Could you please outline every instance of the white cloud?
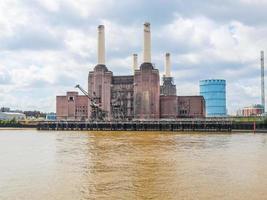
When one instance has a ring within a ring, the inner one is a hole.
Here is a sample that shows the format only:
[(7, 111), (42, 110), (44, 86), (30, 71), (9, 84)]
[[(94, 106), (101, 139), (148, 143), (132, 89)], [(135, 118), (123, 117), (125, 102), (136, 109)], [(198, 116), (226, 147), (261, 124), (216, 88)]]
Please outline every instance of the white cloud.
[(113, 0), (74, 0), (38, 0), (38, 3), (46, 10), (50, 12), (55, 13), (67, 7), (73, 10), (73, 12), (84, 18), (100, 15), (104, 12), (109, 8), (114, 6), (116, 2)]
[(214, 23), (210, 20), (204, 17), (201, 17), (193, 19), (178, 17), (170, 24), (166, 25), (160, 35), (175, 42), (185, 42), (196, 47), (199, 46), (203, 46), (209, 44), (210, 40), (209, 34), (206, 33), (210, 32), (214, 27)]
[(0, 37), (2, 37), (13, 33), (14, 29), (18, 26), (21, 26), (26, 25), (29, 19), (29, 17), (27, 14), (27, 9), (19, 1), (15, 0), (3, 0), (1, 1), (0, 2)]
[[(113, 0), (89, 0), (91, 1), (85, 0), (74, 0), (76, 1), (71, 0), (67, 0), (67, 3), (77, 11), (81, 16), (86, 17), (90, 16), (101, 15), (101, 13), (106, 11), (106, 8), (111, 7), (117, 3)], [(65, 0), (64, 3), (66, 3)]]
[(257, 6), (263, 5), (267, 5), (267, 0), (240, 0), (241, 3), (243, 3), (251, 5), (251, 4), (254, 5), (259, 5)]
[(142, 43), (142, 26), (140, 23), (138, 27), (136, 24), (124, 25), (122, 25), (112, 22), (108, 20), (101, 20), (101, 23), (105, 25), (106, 41), (107, 50), (112, 49), (112, 51), (129, 51), (130, 53), (130, 49), (136, 48), (140, 44)]
[(60, 0), (37, 0), (39, 4), (49, 11), (54, 12), (58, 11), (60, 8), (60, 2), (63, 2)]
[(73, 53), (73, 54), (77, 54), (83, 57), (89, 57), (87, 56), (92, 55), (96, 56), (97, 39), (96, 36), (96, 29), (93, 31), (84, 31), (69, 29), (71, 30), (67, 30), (65, 34), (65, 43), (69, 51)]
[[(106, 30), (107, 67), (116, 74), (132, 74), (132, 53), (139, 53), (139, 65), (142, 59), (142, 45), (143, 41), (142, 24), (153, 13), (142, 10), (143, 6), (148, 4), (141, 1), (127, 1), (121, 6), (115, 0), (40, 0), (36, 1), (2, 0), (0, 6), (0, 105), (26, 109), (34, 108), (48, 111), (55, 110), (55, 95), (64, 94), (66, 90), (73, 90), (76, 83), (81, 83), (86, 89), (88, 72), (96, 65), (96, 51), (97, 23), (105, 24)], [(243, 5), (264, 6), (266, 1), (256, 0), (252, 1), (246, 0), (238, 0), (234, 3), (241, 6), (236, 15), (229, 17), (230, 15), (219, 21), (217, 19), (223, 15), (219, 12), (210, 14), (213, 8), (218, 11), (218, 7), (209, 0), (198, 8), (204, 12), (200, 14), (194, 10), (189, 14), (181, 10), (178, 14), (174, 13), (179, 7), (173, 9), (174, 11), (153, 7), (158, 14), (164, 17), (168, 16), (172, 20), (152, 21), (152, 58), (158, 68), (163, 72), (164, 52), (170, 52), (172, 56), (173, 70), (179, 94), (184, 95), (198, 95), (198, 80), (206, 78), (223, 78), (227, 80), (229, 109), (233, 114), (239, 105), (259, 103), (259, 50), (266, 50), (267, 42), (267, 26), (262, 18), (260, 24), (252, 21), (248, 24), (239, 19), (247, 15)], [(233, 9), (231, 1), (224, 5), (226, 10)], [(257, 16), (262, 16), (254, 11), (250, 15)], [(129, 13), (137, 13), (131, 17), (126, 14)], [(64, 24), (64, 20), (69, 22), (71, 26)], [(186, 8), (190, 8), (191, 4), (186, 3)], [(209, 10), (205, 10), (208, 6)]]

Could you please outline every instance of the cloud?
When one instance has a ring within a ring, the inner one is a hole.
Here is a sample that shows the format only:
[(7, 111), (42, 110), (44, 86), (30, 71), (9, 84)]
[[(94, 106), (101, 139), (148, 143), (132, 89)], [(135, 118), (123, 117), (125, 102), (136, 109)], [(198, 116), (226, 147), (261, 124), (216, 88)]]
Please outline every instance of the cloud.
[(23, 50), (21, 49), (37, 50), (52, 49), (63, 48), (64, 46), (59, 37), (53, 34), (47, 30), (43, 28), (39, 27), (41, 28), (38, 30), (23, 30), (23, 28), (20, 29), (22, 30), (18, 30), (18, 33), (9, 35), (8, 37), (2, 37), (0, 40), (1, 44), (0, 48), (3, 50)]
[(265, 0), (240, 0), (240, 2), (245, 4), (252, 5), (260, 6), (265, 5), (263, 6), (267, 5), (267, 1)]
[(0, 106), (8, 106), (21, 109), (39, 109), (45, 111), (55, 111), (55, 96), (63, 94), (68, 90), (74, 90), (73, 86), (78, 83), (87, 89), (87, 74), (96, 65), (97, 25), (104, 24), (106, 31), (106, 54), (107, 66), (115, 75), (124, 74), (132, 74), (132, 53), (138, 53), (140, 65), (142, 61), (143, 29), (142, 24), (146, 21), (151, 22), (152, 34), (152, 59), (162, 75), (164, 66), (164, 53), (171, 52), (173, 74), (179, 95), (197, 95), (199, 80), (209, 78), (222, 78), (227, 80), (228, 111), (233, 114), (239, 107), (260, 102), (260, 77), (259, 54), (260, 50), (266, 50), (267, 42), (267, 24), (265, 18), (267, 6), (266, 1), (260, 0), (251, 1), (247, 0), (224, 1), (210, 0), (206, 1), (180, 0), (169, 1), (157, 0), (153, 1), (131, 0), (126, 1), (102, 0), (27, 0), (23, 1), (15, 0), (2, 0), (0, 6)]

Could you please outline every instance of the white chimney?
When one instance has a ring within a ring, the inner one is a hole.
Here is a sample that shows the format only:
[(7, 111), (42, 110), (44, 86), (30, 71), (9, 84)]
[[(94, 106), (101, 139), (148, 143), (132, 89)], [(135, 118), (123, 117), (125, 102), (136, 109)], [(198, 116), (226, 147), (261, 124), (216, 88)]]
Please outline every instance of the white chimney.
[(133, 54), (133, 72), (138, 69), (138, 55), (137, 54)]
[(98, 64), (105, 65), (105, 32), (104, 25), (99, 25), (98, 28)]
[(144, 60), (142, 61), (146, 62), (151, 63), (151, 40), (150, 27), (150, 23), (145, 23), (144, 26), (144, 41), (143, 58)]
[(171, 77), (171, 68), (170, 57), (170, 53), (166, 53), (165, 58), (165, 77)]

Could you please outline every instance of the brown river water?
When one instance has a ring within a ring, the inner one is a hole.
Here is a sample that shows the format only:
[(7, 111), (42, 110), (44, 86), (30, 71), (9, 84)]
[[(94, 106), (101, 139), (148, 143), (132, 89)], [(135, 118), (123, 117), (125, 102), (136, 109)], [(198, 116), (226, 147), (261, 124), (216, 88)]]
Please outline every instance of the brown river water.
[(54, 132), (30, 130), (0, 130), (0, 200), (61, 200), (108, 199), (181, 199), (213, 200), (217, 199), (236, 200), (252, 199), (261, 200), (267, 199), (267, 134), (237, 133), (231, 134), (195, 133), (137, 132)]

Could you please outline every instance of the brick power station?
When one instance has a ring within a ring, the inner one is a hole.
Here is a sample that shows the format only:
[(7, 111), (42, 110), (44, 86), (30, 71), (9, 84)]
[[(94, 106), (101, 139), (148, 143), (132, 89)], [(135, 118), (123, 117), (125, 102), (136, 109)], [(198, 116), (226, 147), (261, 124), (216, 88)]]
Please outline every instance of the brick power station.
[(134, 74), (125, 76), (114, 76), (112, 71), (110, 71), (105, 64), (105, 33), (103, 24), (98, 27), (98, 63), (94, 68), (94, 70), (89, 72), (88, 79), (88, 95), (79, 95), (78, 92), (67, 92), (66, 96), (56, 96), (56, 111), (58, 120), (95, 120), (92, 109), (92, 98), (100, 110), (105, 112), (105, 120), (158, 120), (162, 118), (166, 119), (189, 118), (200, 118), (205, 117), (205, 101), (203, 96), (177, 96), (176, 91), (176, 87), (171, 76), (171, 71), (170, 54), (166, 52), (165, 68), (165, 72), (162, 79), (163, 85), (160, 85), (160, 80), (159, 71), (151, 62), (151, 41), (150, 24), (145, 22), (144, 28), (143, 63), (138, 68), (137, 59), (137, 54), (133, 54), (133, 66)]

